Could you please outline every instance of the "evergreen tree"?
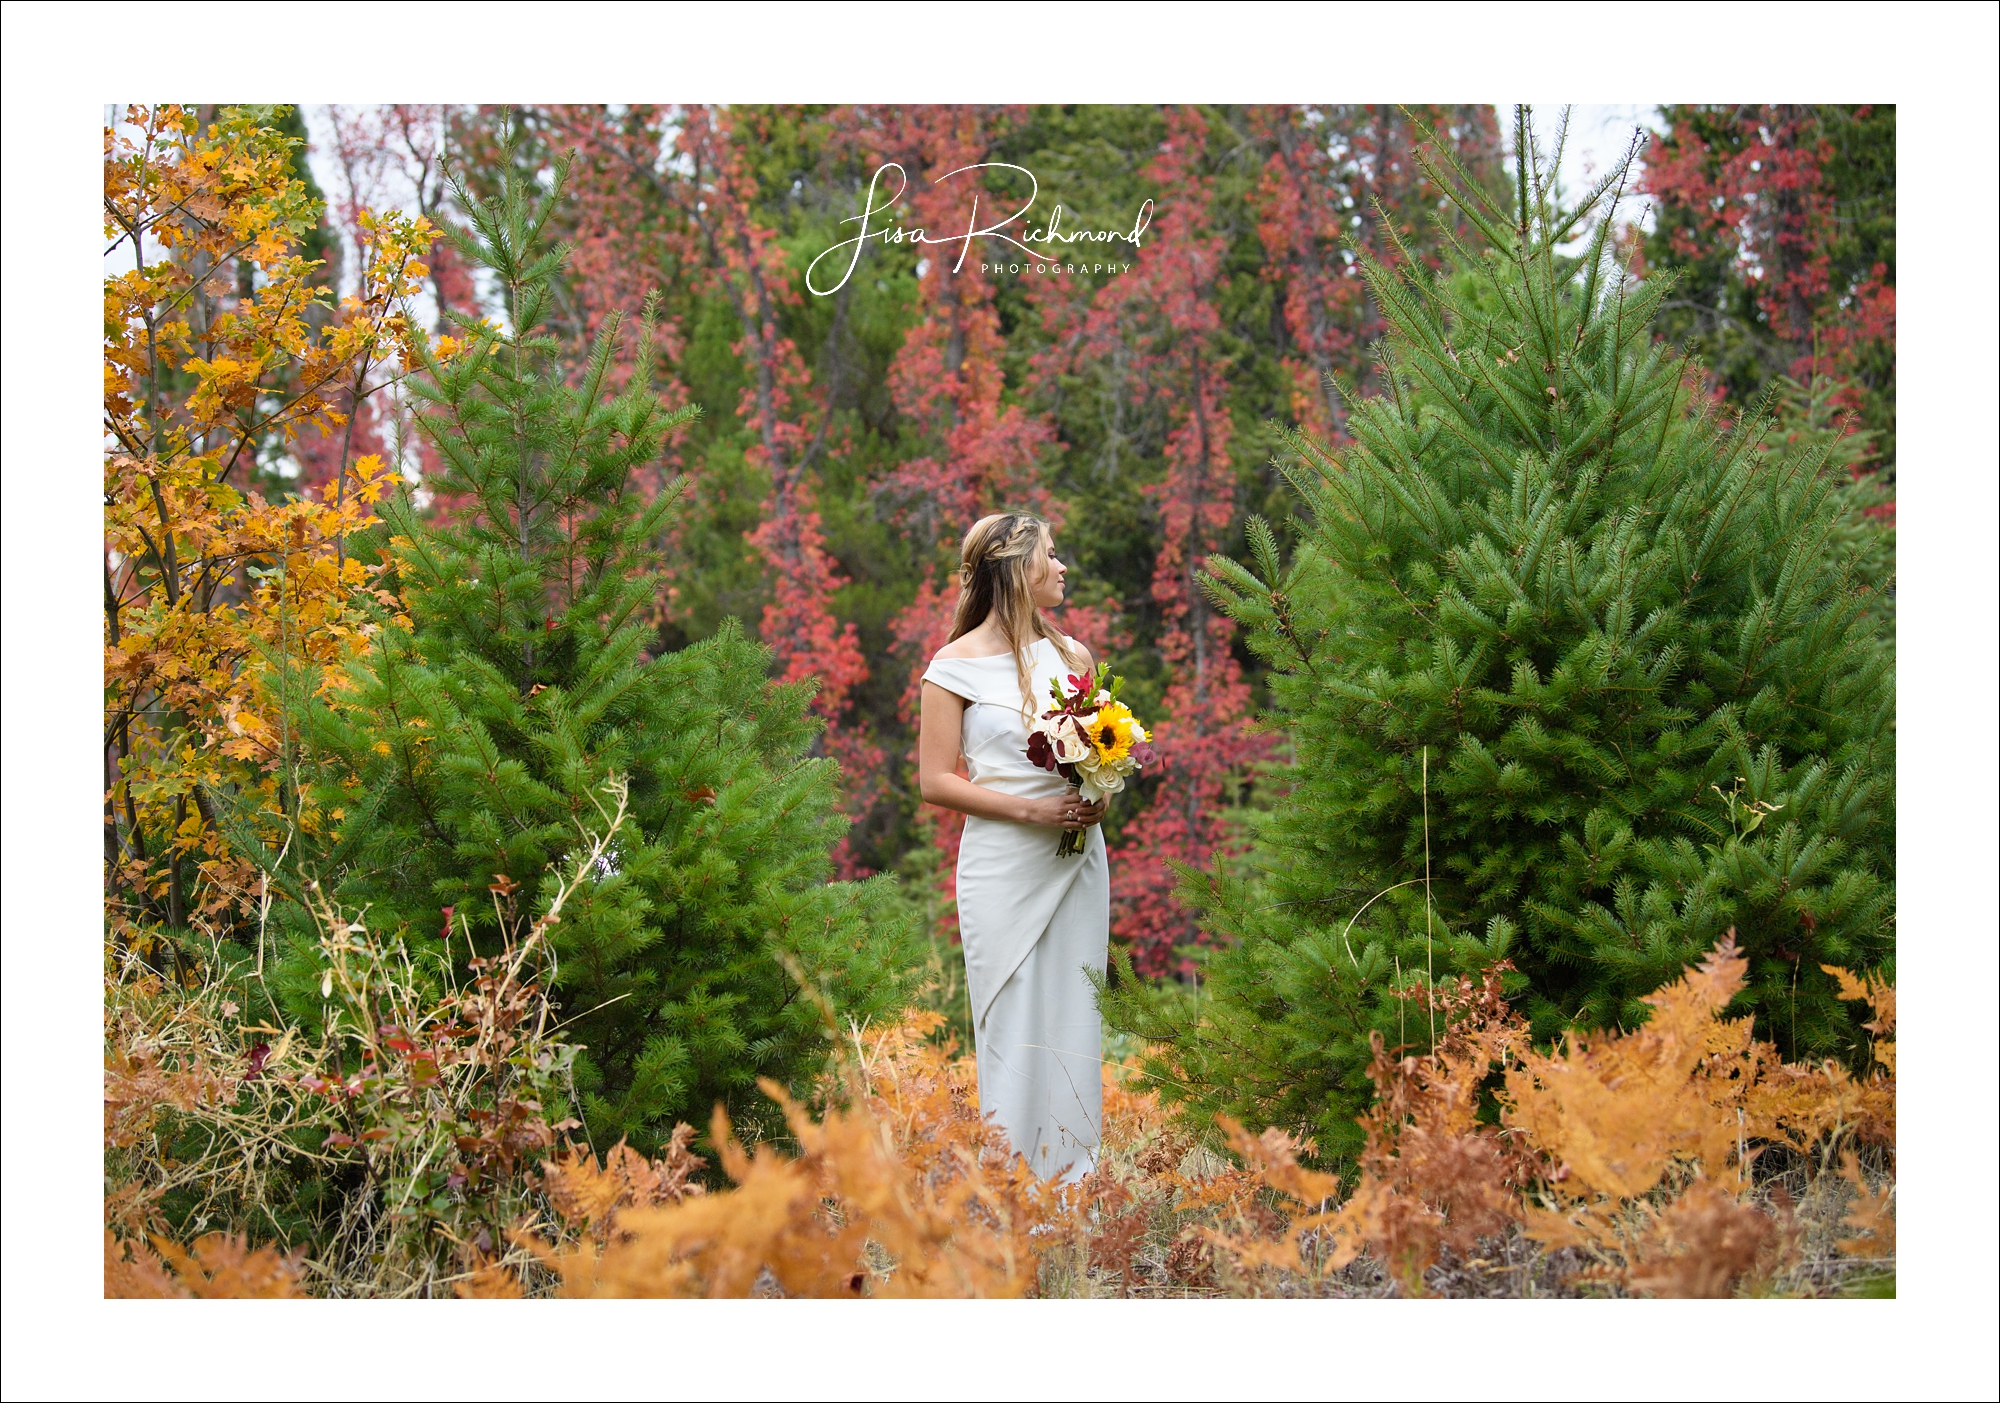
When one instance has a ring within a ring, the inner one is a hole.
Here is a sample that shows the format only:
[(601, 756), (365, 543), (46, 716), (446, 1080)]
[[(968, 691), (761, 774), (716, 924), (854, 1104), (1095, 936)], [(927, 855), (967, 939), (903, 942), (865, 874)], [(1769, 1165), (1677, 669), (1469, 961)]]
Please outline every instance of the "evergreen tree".
[(1261, 521), (1250, 530), (1257, 571), (1211, 557), (1213, 593), (1271, 665), (1271, 711), (1295, 743), (1286, 799), (1262, 817), (1248, 875), (1185, 873), (1182, 894), (1231, 945), (1211, 956), (1197, 998), (1124, 984), (1106, 997), (1113, 1021), (1166, 1045), (1157, 1070), (1199, 1108), (1315, 1131), (1327, 1153), (1353, 1144), (1371, 1033), (1421, 1048), (1434, 1035), (1423, 1005), (1396, 991), (1511, 957), (1514, 994), (1544, 1039), (1573, 1024), (1633, 1026), (1647, 1017), (1640, 1000), (1734, 926), (1753, 967), (1747, 1000), (1766, 1036), (1797, 1057), (1848, 1053), (1858, 1038), (1821, 962), (1874, 967), (1893, 957), (1893, 666), (1853, 552), (1832, 544), (1849, 513), (1831, 434), (1789, 453), (1756, 418), (1730, 427), (1690, 393), (1686, 362), (1648, 335), (1669, 279), (1635, 283), (1611, 262), (1606, 216), (1579, 260), (1558, 251), (1624, 177), (1622, 167), (1571, 210), (1554, 207), (1552, 163), (1534, 151), (1525, 112), (1517, 115), (1515, 210), (1504, 211), (1463, 178), (1447, 185), (1490, 247), (1433, 274), (1416, 258), (1366, 270), (1389, 325), (1379, 395), (1353, 406), (1351, 448), (1292, 433), (1290, 478), (1307, 510), (1289, 566)]
[[(885, 882), (828, 884), (828, 849), (841, 835), (835, 763), (804, 756), (819, 723), (807, 713), (812, 686), (768, 683), (769, 653), (730, 622), (697, 646), (649, 659), (658, 582), (653, 551), (672, 497), (641, 492), (634, 478), (659, 459), (664, 436), (695, 411), (671, 411), (654, 392), (651, 306), (628, 383), (611, 393), (618, 318), (608, 318), (583, 367), (566, 367), (543, 326), (567, 251), (542, 240), (568, 165), (558, 161), (547, 193), (511, 162), (504, 188), (489, 202), (454, 191), (471, 228), (450, 233), (461, 255), (487, 270), (504, 299), (505, 327), (455, 317), (464, 340), (413, 384), (420, 426), (442, 463), (429, 516), (408, 496), (386, 505), (382, 564), (406, 611), (382, 626), (366, 656), (306, 716), (301, 818), (320, 831), (305, 867), (379, 929), (400, 927), (415, 959), (462, 959), (499, 940), (496, 903), (545, 910), (558, 865), (592, 824), (608, 777), (627, 777), (632, 812), (598, 881), (564, 910), (552, 944), (567, 1036), (588, 1047), (577, 1076), (588, 1128), (600, 1147), (622, 1135), (651, 1146), (679, 1119), (703, 1125), (718, 1098), (756, 1126), (761, 1075), (797, 1085), (818, 1066), (828, 1022), (888, 1015), (903, 1004), (924, 951)], [(315, 1007), (319, 974), (302, 940), (283, 972), (287, 999), (305, 1013)]]
[(1840, 404), (1847, 383), (1827, 374), (1801, 381), (1782, 375), (1770, 389), (1774, 422), (1772, 446), (1789, 453), (1825, 454), (1828, 469), (1834, 474), (1840, 517), (1828, 541), (1836, 554), (1852, 558), (1858, 580), (1871, 591), (1867, 607), (1884, 621), (1883, 642), (1893, 647), (1896, 547), (1893, 494), (1882, 473), (1867, 470), (1876, 455), (1875, 437), (1862, 426), (1859, 415)]

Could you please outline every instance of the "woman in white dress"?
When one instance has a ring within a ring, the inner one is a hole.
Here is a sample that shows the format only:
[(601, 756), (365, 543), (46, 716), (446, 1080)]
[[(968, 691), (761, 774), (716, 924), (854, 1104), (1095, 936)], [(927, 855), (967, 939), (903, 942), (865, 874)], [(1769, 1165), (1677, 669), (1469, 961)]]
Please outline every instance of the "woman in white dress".
[[(1094, 1166), (1101, 1122), (1101, 1025), (1087, 970), (1103, 971), (1107, 955), (1109, 886), (1104, 840), (1097, 827), (1105, 805), (1084, 803), (1059, 775), (1035, 766), (1026, 756), (1029, 720), (1048, 704), (1049, 679), (1090, 673), (1096, 665), (1088, 649), (1052, 628), (1041, 612), (1062, 604), (1066, 566), (1057, 558), (1047, 524), (1024, 512), (987, 516), (973, 525), (962, 543), (959, 604), (950, 641), (929, 664), (922, 689), (920, 787), (923, 800), (967, 815), (957, 865), (957, 902), (976, 1050), (979, 1101), (1038, 1175), (1073, 1182)], [(1081, 854), (1058, 858), (1058, 840), (1063, 829), (1089, 831)]]

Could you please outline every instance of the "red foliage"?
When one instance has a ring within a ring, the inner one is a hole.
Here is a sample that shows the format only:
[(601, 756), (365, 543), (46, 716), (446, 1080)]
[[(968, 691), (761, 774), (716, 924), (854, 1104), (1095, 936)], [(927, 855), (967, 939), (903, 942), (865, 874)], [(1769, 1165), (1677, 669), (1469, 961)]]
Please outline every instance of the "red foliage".
[(1323, 438), (1331, 438), (1344, 422), (1343, 408), (1327, 377), (1338, 367), (1352, 373), (1358, 343), (1365, 344), (1370, 308), (1350, 255), (1339, 246), (1351, 226), (1345, 198), (1328, 171), (1332, 154), (1305, 124), (1305, 112), (1293, 107), (1254, 109), (1252, 119), (1274, 145), (1256, 192), (1260, 236), (1270, 260), (1264, 276), (1279, 285), (1286, 330), (1300, 355), (1287, 355), (1282, 362), (1293, 383), (1292, 410), (1301, 423)]
[(1793, 376), (1828, 373), (1851, 382), (1835, 396), (1835, 402), (1845, 409), (1859, 409), (1860, 394), (1849, 379), (1863, 347), (1895, 340), (1896, 324), (1896, 289), (1887, 279), (1886, 264), (1874, 263), (1869, 278), (1860, 284), (1833, 316), (1822, 321), (1818, 333), (1815, 352), (1799, 359), (1792, 368)]
[[(672, 139), (672, 114), (661, 106), (633, 104), (614, 111), (595, 104), (550, 106), (542, 111), (551, 143), (576, 153), (567, 185), (571, 252), (567, 271), (585, 337), (594, 336), (612, 312), (641, 305), (648, 295), (669, 290), (669, 270), (698, 256), (688, 226), (677, 214), (685, 192), (659, 169), (663, 146)], [(677, 321), (662, 326), (658, 343), (668, 361), (680, 360), (685, 338)]]
[(1839, 213), (1822, 171), (1835, 150), (1810, 106), (1742, 105), (1731, 114), (1740, 140), (1730, 145), (1710, 140), (1691, 123), (1681, 123), (1653, 141), (1640, 187), (1689, 219), (1671, 235), (1675, 254), (1697, 260), (1718, 246), (1732, 249), (1773, 332), (1795, 350), (1790, 374), (1801, 381), (1829, 373), (1847, 378), (1859, 349), (1895, 337), (1895, 291), (1881, 263), (1855, 288), (1832, 286), (1829, 247), (1838, 235)]
[[(1003, 402), (1002, 338), (993, 285), (974, 256), (959, 262), (939, 256), (922, 258), (918, 266), (917, 316), (888, 374), (898, 413), (917, 429), (930, 451), (900, 464), (878, 489), (919, 536), (954, 541), (972, 521), (1004, 502), (1048, 515), (1053, 505), (1036, 472), (1037, 461), (1055, 440), (1049, 417)], [(987, 160), (992, 139), (1013, 114), (974, 107), (921, 106), (875, 112), (857, 118), (856, 139), (871, 168), (892, 161), (905, 171), (908, 223), (930, 229), (966, 228), (973, 200), (985, 190), (977, 172), (954, 173)]]
[[(575, 152), (567, 189), (568, 241), (572, 250), (567, 270), (579, 324), (573, 329), (579, 355), (613, 312), (643, 305), (649, 295), (671, 291), (673, 269), (699, 266), (702, 259), (690, 222), (681, 211), (688, 202), (685, 184), (662, 172), (660, 154), (674, 138), (674, 112), (660, 105), (630, 104), (614, 112), (598, 104), (552, 105), (538, 112), (551, 144)], [(692, 496), (700, 493), (699, 475), (682, 451), (692, 428), (685, 424), (672, 431), (660, 460), (633, 475), (633, 485), (650, 503), (679, 475), (689, 476)], [(663, 574), (668, 582), (658, 614), (671, 615), (685, 556), (679, 547), (687, 517), (678, 513), (671, 521), (662, 544)], [(667, 365), (679, 364), (685, 354), (686, 334), (679, 317), (668, 315), (656, 328), (655, 345)], [(691, 395), (678, 375), (660, 376), (659, 390), (674, 406), (685, 404)], [(634, 368), (622, 346), (610, 372), (613, 385), (622, 388)]]
[[(1055, 508), (1036, 471), (1038, 460), (1056, 438), (1049, 418), (1003, 402), (1002, 342), (992, 283), (973, 258), (955, 269), (944, 257), (929, 257), (918, 262), (917, 315), (888, 374), (898, 415), (915, 428), (928, 451), (901, 463), (876, 487), (905, 529), (932, 547), (951, 548), (973, 521), (1005, 504), (1052, 515)], [(941, 178), (986, 159), (993, 130), (1007, 115), (978, 108), (931, 106), (848, 114), (855, 140), (871, 168), (891, 161), (904, 168), (909, 222), (927, 228), (962, 227), (979, 186), (969, 172), (942, 183)], [(914, 720), (921, 673), (932, 653), (946, 641), (957, 600), (957, 582), (947, 569), (942, 586), (926, 579), (893, 627), (914, 665), (904, 704)]]
[[(1293, 381), (1292, 412), (1301, 425), (1328, 439), (1341, 432), (1345, 412), (1327, 377), (1337, 372), (1364, 386), (1370, 377), (1369, 345), (1387, 328), (1362, 277), (1349, 239), (1379, 260), (1393, 265), (1401, 256), (1380, 225), (1385, 214), (1404, 245), (1423, 249), (1432, 242), (1423, 223), (1438, 210), (1442, 197), (1413, 158), (1420, 131), (1402, 110), (1392, 106), (1322, 107), (1293, 105), (1252, 108), (1251, 130), (1272, 147), (1253, 197), (1261, 240), (1268, 257), (1262, 275), (1277, 287), (1291, 350), (1281, 361)], [(1415, 108), (1415, 119), (1455, 146), (1455, 154), (1472, 169), (1488, 167), (1497, 157), (1500, 137), (1490, 107)]]
[(1224, 398), (1227, 363), (1216, 300), (1227, 244), (1210, 226), (1213, 179), (1204, 171), (1205, 123), (1195, 110), (1173, 108), (1167, 115), (1168, 136), (1146, 171), (1153, 188), (1162, 192), (1151, 232), (1131, 271), (1107, 282), (1097, 294), (1076, 340), (1081, 352), (1111, 359), (1115, 345), (1131, 348), (1131, 393), (1156, 397), (1170, 425), (1165, 444), (1166, 476), (1146, 489), (1159, 511), (1163, 536), (1150, 589), (1164, 622), (1158, 645), (1172, 678), (1154, 723), (1158, 778), (1149, 807), (1126, 827), (1113, 874), (1113, 934), (1130, 945), (1136, 968), (1151, 975), (1171, 969), (1177, 948), (1203, 939), (1189, 912), (1173, 901), (1170, 862), (1204, 865), (1216, 854), (1239, 846), (1227, 828), (1227, 797), (1250, 763), (1267, 752), (1270, 742), (1246, 729), (1251, 696), (1231, 647), (1234, 624), (1211, 609), (1196, 580), (1201, 561), (1222, 546), (1234, 514), (1235, 471), (1228, 451), (1233, 427)]
[[(1066, 355), (1093, 354), (1109, 362), (1119, 342), (1131, 349), (1131, 391), (1164, 407), (1168, 425), (1165, 478), (1148, 489), (1160, 515), (1162, 538), (1151, 587), (1164, 624), (1158, 645), (1173, 677), (1155, 721), (1160, 777), (1149, 808), (1126, 827), (1113, 879), (1114, 933), (1129, 943), (1137, 969), (1151, 975), (1188, 967), (1175, 949), (1204, 939), (1190, 913), (1172, 900), (1173, 863), (1201, 866), (1241, 845), (1226, 822), (1230, 793), (1272, 743), (1249, 729), (1250, 693), (1232, 649), (1234, 625), (1211, 610), (1196, 580), (1201, 561), (1224, 546), (1235, 511), (1230, 417), (1225, 400), (1228, 366), (1217, 299), (1227, 245), (1211, 224), (1213, 182), (1202, 167), (1207, 130), (1196, 112), (1170, 110), (1167, 139), (1146, 172), (1160, 200), (1151, 234), (1132, 271), (1108, 283), (1080, 319), (1053, 278), (1040, 301), (1053, 375)], [(1292, 411), (1308, 427), (1328, 437), (1339, 434), (1344, 415), (1327, 377), (1336, 372), (1367, 385), (1370, 345), (1386, 326), (1360, 274), (1352, 244), (1391, 265), (1406, 254), (1433, 259), (1436, 241), (1427, 226), (1441, 199), (1412, 156), (1427, 128), (1475, 170), (1491, 167), (1500, 139), (1489, 108), (1254, 108), (1251, 129), (1271, 150), (1253, 199), (1267, 260), (1263, 275), (1276, 285), (1290, 347), (1282, 361), (1293, 383)]]
[[(919, 711), (922, 673), (930, 658), (947, 640), (958, 597), (953, 547), (972, 522), (1001, 507), (1024, 508), (1059, 522), (1060, 508), (1040, 481), (1039, 463), (1057, 437), (1050, 417), (1006, 401), (1002, 337), (992, 283), (975, 256), (959, 261), (931, 255), (918, 263), (916, 316), (889, 371), (889, 387), (898, 412), (925, 450), (901, 463), (874, 489), (907, 532), (935, 551), (942, 582), (927, 578), (891, 626), (910, 667), (902, 708), (913, 726)], [(897, 109), (850, 109), (839, 115), (870, 170), (894, 162), (908, 182), (902, 198), (910, 224), (930, 229), (967, 228), (972, 202), (984, 189), (980, 173), (963, 169), (989, 160), (991, 140), (1018, 112), (967, 106), (917, 106)], [(950, 896), (962, 817), (926, 809), (920, 819), (946, 856), (940, 880)]]
[[(767, 563), (774, 597), (764, 609), (759, 633), (777, 655), (780, 681), (819, 680), (813, 707), (825, 720), (824, 750), (840, 762), (847, 781), (849, 814), (866, 813), (881, 785), (882, 751), (861, 730), (840, 724), (851, 692), (868, 674), (854, 624), (835, 621), (829, 602), (844, 580), (825, 548), (812, 467), (824, 447), (829, 411), (819, 406), (817, 433), (808, 422), (815, 412), (812, 378), (794, 342), (780, 331), (777, 309), (798, 299), (776, 231), (755, 219), (756, 180), (741, 157), (740, 140), (757, 141), (755, 130), (738, 136), (731, 123), (758, 119), (711, 106), (686, 109), (676, 148), (693, 163), (699, 197), (689, 211), (707, 254), (713, 289), (725, 297), (740, 321), (742, 335), (733, 348), (752, 373), (736, 412), (756, 436), (746, 456), (751, 466), (770, 473), (771, 489), (763, 505), (764, 519), (746, 538)], [(844, 876), (855, 875), (843, 844), (836, 858)]]

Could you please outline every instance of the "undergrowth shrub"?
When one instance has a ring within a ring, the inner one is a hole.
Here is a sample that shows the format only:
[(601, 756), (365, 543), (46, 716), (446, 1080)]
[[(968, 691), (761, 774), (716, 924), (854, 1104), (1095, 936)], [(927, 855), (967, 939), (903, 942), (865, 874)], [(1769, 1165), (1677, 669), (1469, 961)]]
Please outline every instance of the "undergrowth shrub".
[(153, 975), (111, 983), (106, 1018), (105, 1290), (112, 1295), (841, 1296), (1554, 1294), (1819, 1294), (1894, 1271), (1895, 988), (1830, 966), (1840, 997), (1873, 1010), (1869, 1070), (1788, 1062), (1727, 1009), (1743, 988), (1747, 963), (1732, 938), (1647, 1001), (1652, 1018), (1630, 1032), (1577, 1032), (1547, 1051), (1503, 995), (1504, 965), (1408, 997), (1438, 1030), (1435, 1052), (1403, 1057), (1375, 1036), (1369, 1072), (1377, 1090), (1352, 1181), (1308, 1165), (1317, 1147), (1276, 1128), (1254, 1135), (1225, 1116), (1208, 1135), (1167, 1105), (1138, 1062), (1106, 1067), (1100, 1162), (1078, 1185), (1039, 1180), (977, 1109), (976, 1068), (928, 1010), (881, 1029), (850, 1025), (841, 1056), (806, 1104), (767, 1080), (791, 1139), (744, 1148), (719, 1104), (711, 1128), (715, 1175), (683, 1122), (651, 1157), (620, 1141), (601, 1154), (571, 1139), (573, 1045), (561, 1042), (544, 989), (549, 932), (622, 831), (623, 792), (611, 785), (601, 833), (580, 832), (579, 855), (542, 916), (527, 921), (504, 882), (491, 892), (504, 942), (471, 962), (475, 977), (427, 1000), (408, 951), (372, 932), (362, 917), (322, 904), (323, 1032), (243, 1023), (226, 984), (174, 991)]
[[(1062, 1188), (1039, 1182), (976, 1112), (972, 1061), (934, 1038), (940, 1015), (918, 1013), (896, 1028), (855, 1034), (839, 1101), (819, 1121), (773, 1084), (800, 1153), (738, 1147), (720, 1114), (713, 1133), (731, 1185), (703, 1192), (681, 1126), (672, 1159), (648, 1161), (621, 1146), (603, 1161), (573, 1150), (546, 1170), (548, 1213), (514, 1235), (536, 1267), (486, 1278), (481, 1294), (517, 1294), (547, 1276), (560, 1294), (585, 1296), (1272, 1295), (1608, 1293), (1674, 1296), (1820, 1293), (1893, 1268), (1894, 988), (1830, 970), (1844, 996), (1874, 1008), (1874, 1068), (1859, 1079), (1839, 1063), (1789, 1064), (1725, 1009), (1744, 983), (1745, 959), (1730, 940), (1649, 1000), (1655, 1017), (1632, 1033), (1582, 1034), (1545, 1053), (1501, 994), (1502, 967), (1414, 996), (1442, 1023), (1437, 1053), (1400, 1059), (1377, 1041), (1371, 1071), (1377, 1089), (1354, 1182), (1304, 1164), (1311, 1147), (1276, 1129), (1253, 1135), (1225, 1116), (1219, 1123), (1233, 1160), (1167, 1110), (1131, 1067), (1106, 1068), (1104, 1152), (1081, 1183)], [(1756, 1169), (1766, 1153), (1801, 1157), (1800, 1193)]]
[(506, 1252), (506, 1235), (531, 1207), (535, 1168), (579, 1122), (568, 1114), (577, 1046), (562, 1039), (549, 1002), (550, 934), (580, 890), (596, 879), (627, 818), (624, 785), (604, 785), (596, 831), (580, 823), (570, 870), (552, 884), (547, 908), (531, 921), (520, 909), (517, 885), (498, 879), (490, 889), (496, 939), (461, 965), (448, 956), (427, 962), (316, 890), (307, 892), (317, 924), (319, 1010), (312, 1023), (247, 1023), (241, 1016), (263, 971), (215, 962), (215, 975), (189, 991), (141, 968), (114, 970), (107, 982), (105, 1096), (107, 1287), (139, 1284), (150, 1263), (148, 1240), (187, 1276), (171, 1237), (200, 1233), (209, 1256), (228, 1250), (210, 1229), (275, 1240), (305, 1284), (322, 1295), (434, 1295)]
[[(1653, 1295), (1722, 1296), (1744, 1287), (1800, 1290), (1823, 1263), (1831, 1226), (1838, 1251), (1875, 1266), (1893, 1263), (1893, 1178), (1863, 1172), (1860, 1155), (1894, 1158), (1894, 988), (1829, 967), (1842, 998), (1872, 1007), (1873, 1067), (1858, 1079), (1836, 1060), (1809, 1066), (1783, 1063), (1775, 1047), (1752, 1036), (1752, 1018), (1721, 1016), (1744, 986), (1748, 963), (1730, 935), (1694, 969), (1647, 998), (1653, 1018), (1631, 1032), (1573, 1033), (1554, 1052), (1537, 1050), (1525, 1019), (1500, 996), (1502, 968), (1422, 996), (1444, 1021), (1436, 1053), (1397, 1059), (1376, 1036), (1371, 1070), (1378, 1101), (1365, 1119), (1358, 1183), (1342, 1202), (1338, 1178), (1297, 1164), (1298, 1143), (1275, 1129), (1257, 1139), (1224, 1118), (1233, 1145), (1288, 1202), (1294, 1258), (1260, 1243), (1230, 1244), (1242, 1259), (1319, 1278), (1370, 1252), (1408, 1294), (1422, 1294), (1427, 1276), (1448, 1254), (1463, 1260), (1516, 1224), (1534, 1244), (1571, 1258), (1570, 1282)], [(1760, 1185), (1753, 1166), (1772, 1149), (1802, 1151), (1816, 1161), (1810, 1206)], [(1481, 1114), (1481, 1097), (1497, 1075), (1497, 1122)]]
[(571, 1158), (552, 1168), (552, 1205), (573, 1242), (568, 1246), (523, 1234), (565, 1296), (1019, 1296), (1034, 1283), (1041, 1235), (1061, 1223), (1062, 1197), (1006, 1148), (1003, 1135), (978, 1115), (971, 1062), (929, 1039), (944, 1019), (927, 1011), (887, 1030), (856, 1034), (844, 1089), (847, 1102), (816, 1120), (775, 1082), (764, 1087), (781, 1108), (800, 1153), (790, 1157), (771, 1144), (746, 1152), (718, 1106), (711, 1136), (733, 1188), (655, 1205), (640, 1191), (605, 1193), (616, 1166)]

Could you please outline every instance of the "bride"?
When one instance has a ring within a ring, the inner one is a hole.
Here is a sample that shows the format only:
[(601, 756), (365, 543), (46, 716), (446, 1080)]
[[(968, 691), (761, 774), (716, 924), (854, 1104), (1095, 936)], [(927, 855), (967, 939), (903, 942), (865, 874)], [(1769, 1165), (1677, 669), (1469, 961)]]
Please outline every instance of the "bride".
[[(1028, 722), (1046, 703), (1050, 678), (1091, 672), (1096, 664), (1088, 649), (1052, 628), (1041, 612), (1062, 604), (1066, 567), (1057, 557), (1047, 523), (1023, 512), (987, 516), (972, 526), (962, 543), (959, 602), (950, 641), (929, 664), (921, 687), (920, 790), (924, 801), (967, 814), (957, 865), (957, 900), (976, 1050), (979, 1102), (1039, 1176), (1072, 1182), (1094, 1165), (1101, 1119), (1101, 1026), (1087, 969), (1104, 970), (1108, 941), (1108, 866), (1099, 824), (1105, 805), (1085, 803), (1059, 777), (1027, 760)], [(1080, 856), (1057, 857), (1057, 830), (1091, 829)]]

